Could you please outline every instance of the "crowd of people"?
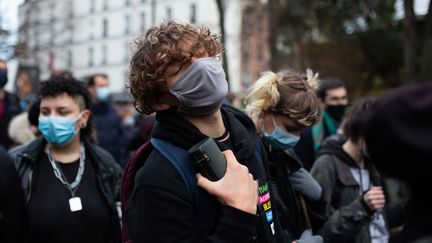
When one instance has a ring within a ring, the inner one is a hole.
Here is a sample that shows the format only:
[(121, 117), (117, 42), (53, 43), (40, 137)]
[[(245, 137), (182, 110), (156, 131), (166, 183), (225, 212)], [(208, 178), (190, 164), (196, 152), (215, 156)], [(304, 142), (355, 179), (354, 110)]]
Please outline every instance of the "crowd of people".
[[(303, 73), (288, 69), (263, 72), (250, 89), (245, 99), (245, 112), (231, 106), (227, 100), (228, 84), (219, 57), (223, 49), (216, 34), (206, 27), (175, 21), (169, 21), (150, 28), (135, 41), (127, 87), (137, 114), (126, 120), (111, 102), (108, 75), (95, 73), (82, 82), (70, 72), (57, 73), (41, 84), (38, 99), (25, 110), (20, 107), (18, 97), (3, 89), (8, 80), (6, 61), (0, 61), (0, 242), (126, 242), (285, 242), (289, 243), (356, 242), (384, 243), (389, 242), (432, 242), (432, 227), (428, 220), (431, 213), (427, 190), (427, 172), (422, 167), (432, 160), (432, 94), (432, 84), (425, 82), (401, 87), (376, 98), (362, 98), (349, 106), (347, 87), (342, 80), (334, 78), (321, 79), (310, 68)], [(188, 155), (188, 149), (211, 137), (225, 158), (226, 168), (223, 177), (215, 181), (197, 172), (195, 159)]]

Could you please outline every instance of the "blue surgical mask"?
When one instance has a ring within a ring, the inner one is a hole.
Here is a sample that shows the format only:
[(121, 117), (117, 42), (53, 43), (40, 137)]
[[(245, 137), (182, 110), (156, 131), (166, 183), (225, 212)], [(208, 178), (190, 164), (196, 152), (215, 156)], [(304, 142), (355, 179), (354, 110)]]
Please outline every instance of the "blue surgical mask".
[(49, 143), (57, 145), (65, 145), (69, 143), (76, 134), (77, 130), (75, 128), (75, 122), (81, 118), (82, 113), (81, 112), (77, 118), (69, 117), (63, 117), (55, 116), (43, 117), (39, 118), (39, 124), (38, 126), (39, 130), (43, 136)]
[(110, 92), (108, 87), (101, 87), (96, 90), (96, 98), (100, 101), (107, 101), (109, 98)]
[(284, 131), (276, 125), (276, 123), (273, 115), (272, 114), (272, 119), (274, 127), (273, 131), (270, 135), (263, 131), (263, 136), (270, 144), (273, 148), (280, 150), (290, 149), (295, 147), (298, 142), (300, 138), (300, 137)]

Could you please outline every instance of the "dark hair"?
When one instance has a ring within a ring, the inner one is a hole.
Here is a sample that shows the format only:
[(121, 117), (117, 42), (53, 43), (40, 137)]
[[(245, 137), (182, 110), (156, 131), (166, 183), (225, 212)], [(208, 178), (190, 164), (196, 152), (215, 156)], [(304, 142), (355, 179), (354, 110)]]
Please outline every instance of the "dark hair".
[(145, 114), (149, 114), (155, 111), (155, 106), (159, 101), (160, 96), (162, 92), (166, 92), (166, 70), (171, 67), (176, 67), (178, 72), (185, 65), (190, 63), (192, 57), (202, 57), (206, 55), (212, 57), (216, 56), (223, 50), (216, 34), (212, 33), (209, 28), (202, 26), (197, 26), (190, 24), (170, 21), (150, 28), (140, 37), (134, 41), (135, 50), (130, 63), (129, 87), (133, 98), (133, 104), (138, 111)]
[(108, 75), (104, 74), (93, 74), (95, 75), (90, 75), (92, 76), (88, 77), (87, 83), (87, 87), (90, 87), (95, 85), (95, 81), (96, 77), (102, 77), (106, 79), (108, 79)]
[(325, 79), (321, 79), (319, 85), (317, 92), (318, 97), (322, 100), (324, 100), (327, 94), (327, 91), (333, 89), (344, 87), (346, 87), (346, 85), (344, 81), (340, 79), (334, 78), (329, 78)]
[(39, 115), (40, 111), (40, 107), (41, 99), (37, 99), (34, 103), (32, 103), (29, 109), (28, 114), (28, 119), (31, 125), (38, 126), (39, 121), (38, 120)]
[[(83, 82), (79, 81), (71, 76), (65, 75), (63, 76), (56, 76), (49, 80), (41, 83), (40, 95), (42, 100), (45, 97), (56, 97), (65, 93), (73, 98), (77, 103), (80, 107), (81, 110), (90, 109), (91, 102), (89, 93)], [(95, 141), (95, 136), (93, 126), (93, 118), (91, 113), (86, 127), (81, 129), (81, 136), (90, 140)]]
[(368, 112), (369, 109), (373, 103), (373, 99), (369, 98), (370, 97), (365, 97), (355, 102), (345, 117), (342, 126), (344, 135), (347, 139), (351, 139), (352, 141), (357, 142), (359, 138), (363, 136), (364, 126), (364, 118)]
[(53, 79), (57, 77), (63, 77), (61, 76), (68, 77), (73, 77), (73, 73), (69, 70), (56, 70), (58, 71), (53, 71), (51, 74), (51, 75), (49, 79)]

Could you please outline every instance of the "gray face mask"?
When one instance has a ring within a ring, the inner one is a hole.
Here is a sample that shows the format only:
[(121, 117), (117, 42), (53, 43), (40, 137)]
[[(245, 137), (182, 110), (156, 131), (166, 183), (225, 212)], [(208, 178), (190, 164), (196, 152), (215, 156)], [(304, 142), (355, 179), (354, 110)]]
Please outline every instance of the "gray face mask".
[(212, 57), (204, 57), (196, 60), (176, 82), (172, 88), (171, 86), (170, 93), (172, 94), (180, 101), (181, 105), (178, 110), (179, 113), (184, 114), (198, 116), (202, 116), (211, 114), (217, 111), (221, 106), (228, 91), (228, 86), (223, 68), (218, 60)]

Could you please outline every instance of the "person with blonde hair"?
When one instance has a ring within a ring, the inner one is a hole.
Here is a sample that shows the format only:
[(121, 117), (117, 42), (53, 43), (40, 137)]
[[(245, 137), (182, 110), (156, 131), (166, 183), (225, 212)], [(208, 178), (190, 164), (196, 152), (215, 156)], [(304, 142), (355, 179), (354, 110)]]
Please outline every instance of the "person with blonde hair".
[(319, 228), (324, 222), (324, 218), (317, 212), (310, 210), (313, 203), (316, 210), (321, 205), (325, 205), (322, 201), (322, 188), (303, 167), (301, 162), (296, 155), (293, 150), (300, 137), (300, 133), (303, 128), (311, 126), (321, 119), (322, 111), (315, 90), (318, 84), (318, 74), (313, 74), (312, 70), (307, 70), (306, 75), (297, 73), (288, 69), (277, 73), (265, 72), (260, 79), (256, 81), (247, 97), (247, 103), (246, 110), (254, 121), (269, 158), (268, 162), (269, 172), (272, 179), (272, 185), (277, 189), (274, 196), (280, 222), (285, 233), (291, 241), (306, 242), (322, 242), (321, 236), (312, 236), (312, 231)]

